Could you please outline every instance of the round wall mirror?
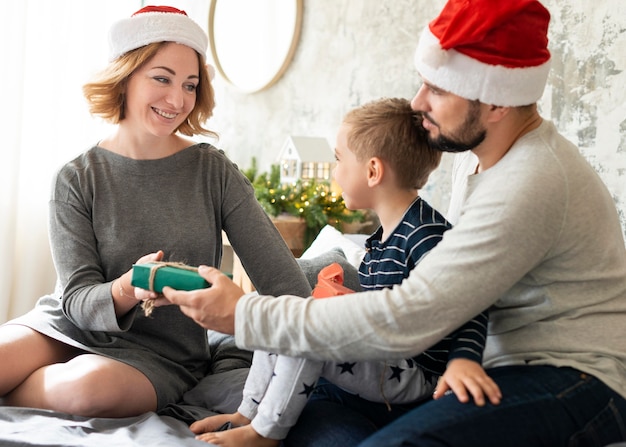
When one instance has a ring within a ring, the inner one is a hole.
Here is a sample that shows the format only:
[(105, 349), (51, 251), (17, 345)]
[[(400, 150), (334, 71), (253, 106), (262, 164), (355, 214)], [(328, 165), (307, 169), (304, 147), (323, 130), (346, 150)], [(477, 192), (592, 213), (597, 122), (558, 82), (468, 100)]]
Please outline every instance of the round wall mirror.
[(292, 59), (299, 39), (303, 12), (303, 0), (211, 0), (209, 11), (209, 39), (212, 56), (218, 71), (227, 81), (241, 90), (250, 93), (260, 91), (272, 85), (282, 76)]

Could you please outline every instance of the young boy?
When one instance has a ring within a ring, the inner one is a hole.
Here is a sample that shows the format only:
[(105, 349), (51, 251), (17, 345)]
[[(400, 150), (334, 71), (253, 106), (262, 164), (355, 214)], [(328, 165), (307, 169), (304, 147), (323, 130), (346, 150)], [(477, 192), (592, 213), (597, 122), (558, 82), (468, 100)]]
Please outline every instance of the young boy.
[[(394, 98), (374, 101), (353, 110), (346, 115), (337, 135), (335, 179), (341, 188), (346, 207), (350, 209), (372, 209), (380, 219), (381, 226), (366, 242), (366, 253), (359, 269), (359, 280), (364, 290), (387, 288), (402, 282), (413, 268), (440, 240), (450, 225), (440, 214), (419, 197), (418, 193), (440, 161), (441, 153), (429, 147), (419, 119), (407, 100)], [(402, 404), (419, 401), (430, 397), (448, 362), (457, 369), (448, 372), (444, 380), (462, 372), (490, 381), (480, 366), (487, 328), (487, 315), (483, 313), (416, 358), (373, 362), (322, 362), (276, 355), (259, 351), (255, 352), (251, 369), (244, 389), (242, 403), (235, 414), (213, 416), (192, 424), (191, 430), (200, 434), (197, 438), (218, 445), (277, 446), (295, 423), (320, 377), (349, 392), (369, 401), (391, 404)], [(236, 428), (215, 432), (228, 421)]]

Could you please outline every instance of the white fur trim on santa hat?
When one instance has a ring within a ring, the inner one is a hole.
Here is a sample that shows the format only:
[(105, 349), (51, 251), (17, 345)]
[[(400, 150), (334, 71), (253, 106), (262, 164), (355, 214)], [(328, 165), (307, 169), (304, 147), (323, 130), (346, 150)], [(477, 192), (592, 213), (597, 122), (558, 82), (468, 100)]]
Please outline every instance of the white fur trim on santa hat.
[(112, 25), (109, 35), (110, 52), (109, 57), (113, 60), (127, 52), (155, 42), (174, 42), (188, 46), (195, 50), (204, 58), (208, 47), (208, 38), (206, 33), (199, 25), (186, 15), (172, 12), (143, 12), (117, 22)]
[(431, 84), (449, 92), (470, 100), (478, 100), (482, 103), (508, 107), (521, 106), (535, 103), (542, 97), (550, 67), (550, 61), (534, 67), (510, 68), (502, 66), (490, 65), (451, 49), (446, 51), (441, 48), (439, 41), (432, 33), (427, 25), (422, 34), (415, 55), (415, 66), (422, 77)]

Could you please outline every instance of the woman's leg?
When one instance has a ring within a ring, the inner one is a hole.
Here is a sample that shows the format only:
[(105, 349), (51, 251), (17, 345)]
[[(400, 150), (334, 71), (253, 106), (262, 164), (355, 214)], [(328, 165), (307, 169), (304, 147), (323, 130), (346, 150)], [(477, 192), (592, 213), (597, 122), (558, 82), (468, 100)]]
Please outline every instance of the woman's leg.
[(58, 363), (42, 367), (35, 371), (21, 384), (5, 397), (5, 404), (48, 409), (71, 414), (89, 417), (128, 417), (155, 410), (157, 406), (156, 391), (147, 377), (135, 368), (116, 360), (93, 354), (81, 354), (64, 363)]
[(86, 354), (82, 351), (52, 339), (24, 326), (16, 325), (0, 325), (0, 358), (3, 366), (0, 370), (0, 393), (3, 405), (20, 406), (48, 409), (83, 416), (123, 417), (135, 415), (156, 409), (157, 399), (155, 390), (148, 378), (133, 367), (115, 360), (92, 354)]
[(0, 369), (0, 396), (4, 396), (14, 389), (36, 370), (47, 365), (67, 361), (81, 352), (77, 349), (47, 337), (25, 326), (17, 325), (2, 325), (0, 329), (0, 362), (4, 365)]

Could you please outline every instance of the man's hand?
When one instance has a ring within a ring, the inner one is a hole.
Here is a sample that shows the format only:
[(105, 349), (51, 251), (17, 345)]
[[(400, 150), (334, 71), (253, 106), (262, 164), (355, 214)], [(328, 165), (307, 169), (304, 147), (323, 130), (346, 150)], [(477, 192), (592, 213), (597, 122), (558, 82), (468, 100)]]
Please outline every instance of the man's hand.
[(155, 306), (160, 306), (170, 304), (178, 305), (183, 313), (191, 318), (204, 328), (228, 334), (234, 334), (234, 320), (236, 304), (245, 293), (225, 275), (215, 268), (204, 266), (199, 266), (198, 273), (212, 285), (208, 288), (191, 291), (178, 291), (169, 287), (163, 287), (163, 298), (155, 299)]

